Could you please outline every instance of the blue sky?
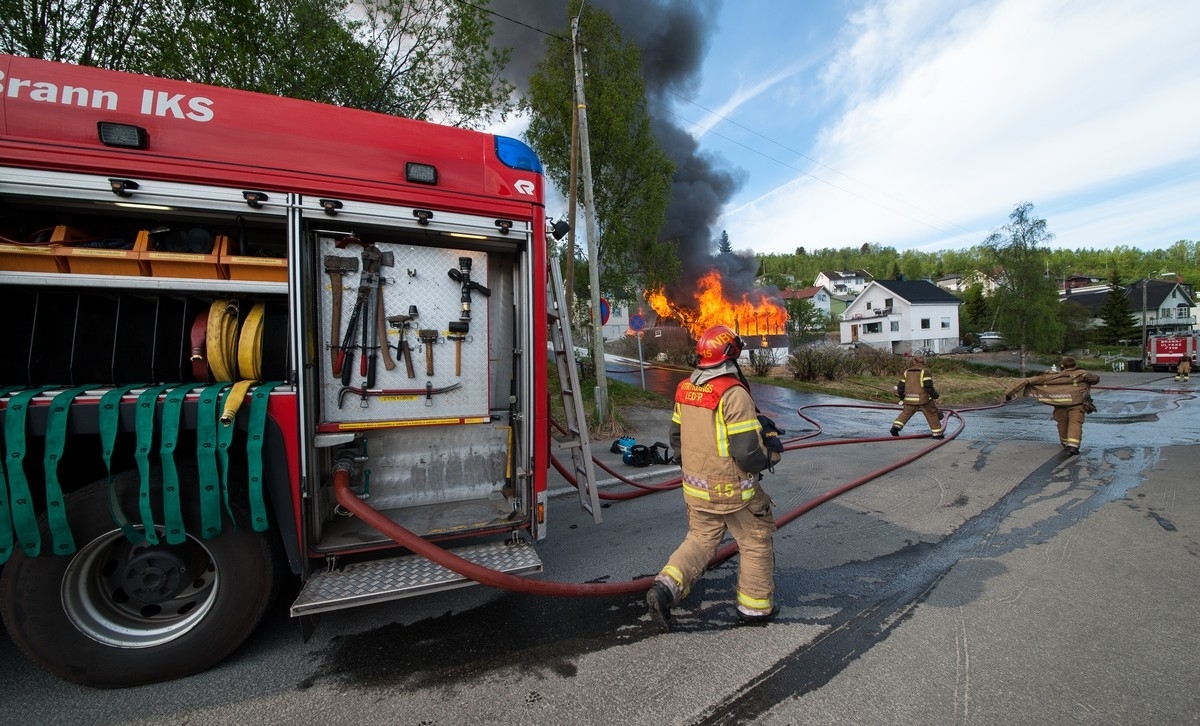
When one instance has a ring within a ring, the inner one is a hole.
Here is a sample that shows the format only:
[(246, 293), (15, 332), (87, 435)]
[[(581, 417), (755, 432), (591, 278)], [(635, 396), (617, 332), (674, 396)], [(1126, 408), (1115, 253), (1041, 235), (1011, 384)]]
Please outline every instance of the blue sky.
[(734, 247), (764, 253), (872, 244), (927, 251), (970, 248), (1003, 224), (1015, 205), (1028, 200), (1056, 237), (1052, 247), (1162, 249), (1180, 239), (1200, 240), (1200, 3), (1195, 0), (877, 0), (728, 0), (720, 5), (696, 89), (675, 98), (675, 118), (722, 167), (740, 170), (743, 181), (717, 225), (729, 233)]

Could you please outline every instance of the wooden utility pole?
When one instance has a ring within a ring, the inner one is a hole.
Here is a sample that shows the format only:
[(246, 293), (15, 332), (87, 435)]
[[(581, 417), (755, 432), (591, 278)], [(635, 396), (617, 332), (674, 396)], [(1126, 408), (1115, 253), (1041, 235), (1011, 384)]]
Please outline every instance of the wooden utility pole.
[(586, 109), (582, 48), (579, 36), (579, 15), (572, 19), (572, 38), (574, 51), (576, 111), (579, 140), (580, 166), (583, 187), (582, 191), (587, 229), (591, 315), (593, 330), (593, 346), (592, 355), (597, 383), (595, 393), (597, 419), (602, 422), (607, 420), (609, 406), (602, 323), (601, 318), (598, 251), (599, 236), (595, 213)]
[(574, 265), (577, 212), (578, 135), (578, 115), (575, 111), (576, 102), (572, 98), (572, 121), (570, 163), (570, 175), (568, 209), (568, 218), (569, 228), (567, 240), (567, 253), (565, 257), (567, 265), (565, 273), (565, 293), (568, 325), (573, 323), (574, 291)]

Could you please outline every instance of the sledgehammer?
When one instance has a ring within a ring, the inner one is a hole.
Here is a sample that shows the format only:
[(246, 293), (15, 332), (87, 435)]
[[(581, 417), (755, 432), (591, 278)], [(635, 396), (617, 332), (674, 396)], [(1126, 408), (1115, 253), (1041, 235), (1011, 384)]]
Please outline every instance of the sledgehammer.
[(455, 361), (455, 376), (461, 376), (461, 347), (466, 335), (469, 331), (469, 323), (458, 321), (452, 321), (448, 323), (448, 338), (455, 341), (456, 346)]

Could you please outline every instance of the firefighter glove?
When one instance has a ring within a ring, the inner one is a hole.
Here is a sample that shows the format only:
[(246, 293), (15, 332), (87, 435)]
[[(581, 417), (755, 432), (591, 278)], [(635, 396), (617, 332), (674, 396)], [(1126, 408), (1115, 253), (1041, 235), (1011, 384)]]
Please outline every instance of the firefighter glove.
[(780, 435), (786, 432), (778, 428), (774, 421), (766, 416), (760, 414), (758, 418), (761, 428), (761, 436), (764, 447), (767, 451), (769, 464), (768, 468), (773, 471), (773, 468), (781, 459), (784, 448)]

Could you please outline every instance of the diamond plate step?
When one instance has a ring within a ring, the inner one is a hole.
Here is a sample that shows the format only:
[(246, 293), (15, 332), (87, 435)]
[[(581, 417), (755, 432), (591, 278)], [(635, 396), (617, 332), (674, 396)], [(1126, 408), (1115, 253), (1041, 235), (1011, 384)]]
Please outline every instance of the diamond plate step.
[[(290, 610), (293, 617), (388, 601), (474, 585), (475, 582), (418, 555), (406, 555), (395, 558), (350, 564), (339, 570), (314, 574), (305, 584)], [(541, 572), (544, 567), (532, 544), (499, 542), (454, 549), (453, 553), (480, 566), (514, 575)]]

